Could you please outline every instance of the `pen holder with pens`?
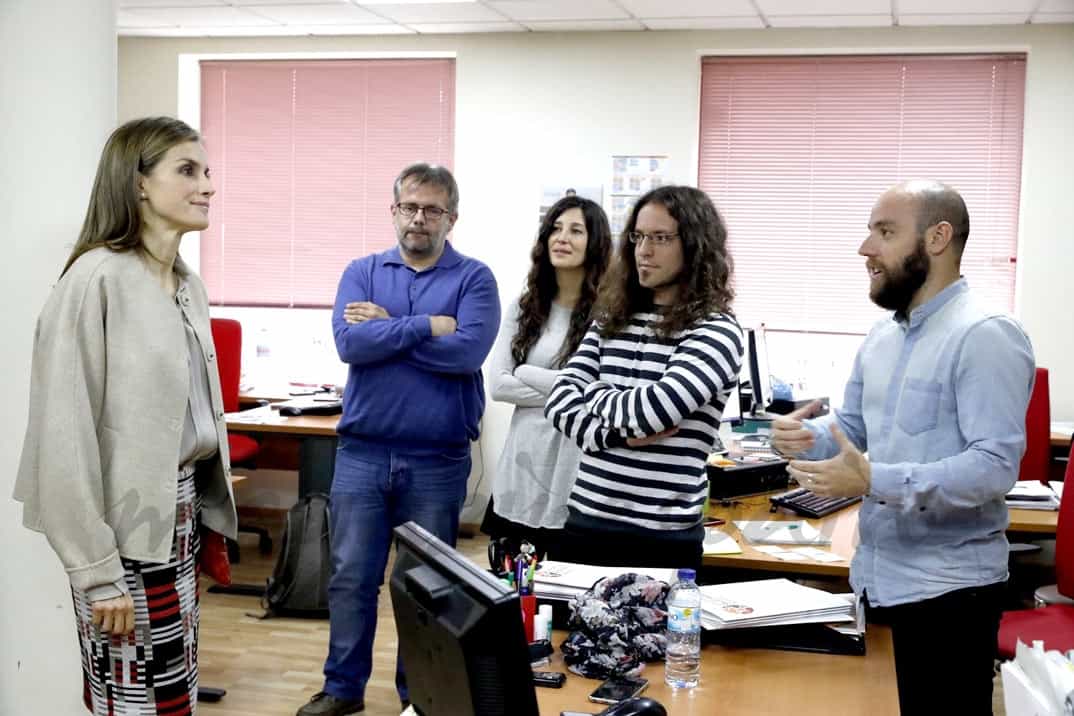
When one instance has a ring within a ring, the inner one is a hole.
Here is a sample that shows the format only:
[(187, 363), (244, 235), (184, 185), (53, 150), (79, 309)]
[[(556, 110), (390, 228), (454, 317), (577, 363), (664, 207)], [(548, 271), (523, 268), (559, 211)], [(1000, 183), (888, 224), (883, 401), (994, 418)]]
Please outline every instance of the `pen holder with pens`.
[(523, 624), (527, 642), (533, 642), (535, 639), (535, 622), (537, 610), (536, 597), (532, 594), (520, 595), (520, 601)]

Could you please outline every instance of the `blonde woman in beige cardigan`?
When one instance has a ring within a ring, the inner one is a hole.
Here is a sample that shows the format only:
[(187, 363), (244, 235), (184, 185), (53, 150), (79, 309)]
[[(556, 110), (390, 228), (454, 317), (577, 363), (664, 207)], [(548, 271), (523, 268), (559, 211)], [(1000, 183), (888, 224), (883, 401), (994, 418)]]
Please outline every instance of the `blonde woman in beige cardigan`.
[(93, 714), (137, 714), (192, 713), (196, 710), (199, 526), (233, 538), (237, 520), (230, 486), (225, 422), (204, 286), (176, 254), (183, 233), (207, 228), (212, 189), (205, 150), (196, 131), (178, 120), (160, 117), (131, 121), (115, 131), (104, 147), (81, 235), (38, 320), (32, 368), (29, 420), (14, 496), (24, 504), (24, 525), (44, 533), (70, 577), (83, 667), (85, 704)]

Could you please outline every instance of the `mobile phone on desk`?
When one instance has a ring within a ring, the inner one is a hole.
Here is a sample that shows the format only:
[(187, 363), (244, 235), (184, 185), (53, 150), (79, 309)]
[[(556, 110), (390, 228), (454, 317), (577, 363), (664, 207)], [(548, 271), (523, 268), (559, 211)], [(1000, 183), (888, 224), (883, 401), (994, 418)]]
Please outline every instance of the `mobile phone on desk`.
[(554, 688), (562, 688), (566, 679), (566, 675), (560, 672), (544, 671), (533, 671), (532, 677), (535, 686)]
[(614, 677), (605, 681), (588, 696), (589, 700), (596, 703), (609, 704), (614, 704), (639, 695), (648, 687), (648, 680), (641, 678)]

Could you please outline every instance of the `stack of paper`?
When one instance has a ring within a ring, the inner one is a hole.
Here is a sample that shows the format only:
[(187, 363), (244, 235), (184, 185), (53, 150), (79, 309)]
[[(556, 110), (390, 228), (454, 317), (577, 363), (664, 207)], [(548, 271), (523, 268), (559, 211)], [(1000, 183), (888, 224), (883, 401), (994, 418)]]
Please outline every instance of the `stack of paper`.
[(1051, 487), (1034, 480), (1024, 480), (1016, 483), (1006, 496), (1006, 504), (1010, 507), (1015, 507), (1025, 509), (1048, 510), (1057, 510), (1059, 506), (1059, 499)]
[(766, 520), (759, 521), (737, 520), (734, 523), (744, 538), (752, 544), (831, 545), (831, 538), (823, 534), (806, 521), (800, 520), (788, 521)]
[(741, 554), (742, 549), (734, 538), (720, 530), (712, 528), (707, 528), (703, 544), (703, 554), (708, 555)]
[(702, 595), (702, 626), (707, 629), (728, 629), (819, 622), (842, 622), (853, 621), (853, 602), (845, 597), (798, 584), (786, 579), (771, 579), (756, 581), (704, 586), (700, 588)]
[(534, 594), (539, 598), (568, 600), (588, 590), (598, 581), (603, 578), (632, 572), (646, 575), (669, 584), (676, 580), (678, 570), (674, 569), (612, 567), (604, 567), (573, 563), (546, 560), (540, 563), (534, 574)]

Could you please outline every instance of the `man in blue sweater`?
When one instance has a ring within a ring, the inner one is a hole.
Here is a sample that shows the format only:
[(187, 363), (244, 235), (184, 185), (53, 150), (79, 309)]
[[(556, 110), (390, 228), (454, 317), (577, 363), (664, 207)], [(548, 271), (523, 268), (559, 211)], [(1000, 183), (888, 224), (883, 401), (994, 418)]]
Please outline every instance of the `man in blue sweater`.
[[(339, 430), (340, 442), (331, 492), (332, 576), (329, 586), (330, 642), (323, 689), (298, 711), (298, 716), (320, 716), (358, 713), (364, 709), (364, 689), (370, 676), (379, 589), (383, 581), (393, 527), (412, 520), (453, 546), (471, 465), (470, 442), (477, 438), (485, 401), (481, 367), (492, 346), (500, 320), (498, 290), (492, 273), (485, 264), (457, 253), (446, 238), (457, 218), (458, 190), (454, 178), (446, 168), (417, 163), (404, 169), (395, 182), (392, 212), (398, 247), (353, 261), (342, 275), (333, 312), (333, 329), (339, 357), (350, 366)], [(397, 689), (404, 706), (408, 700), (405, 677), (397, 661)]]

